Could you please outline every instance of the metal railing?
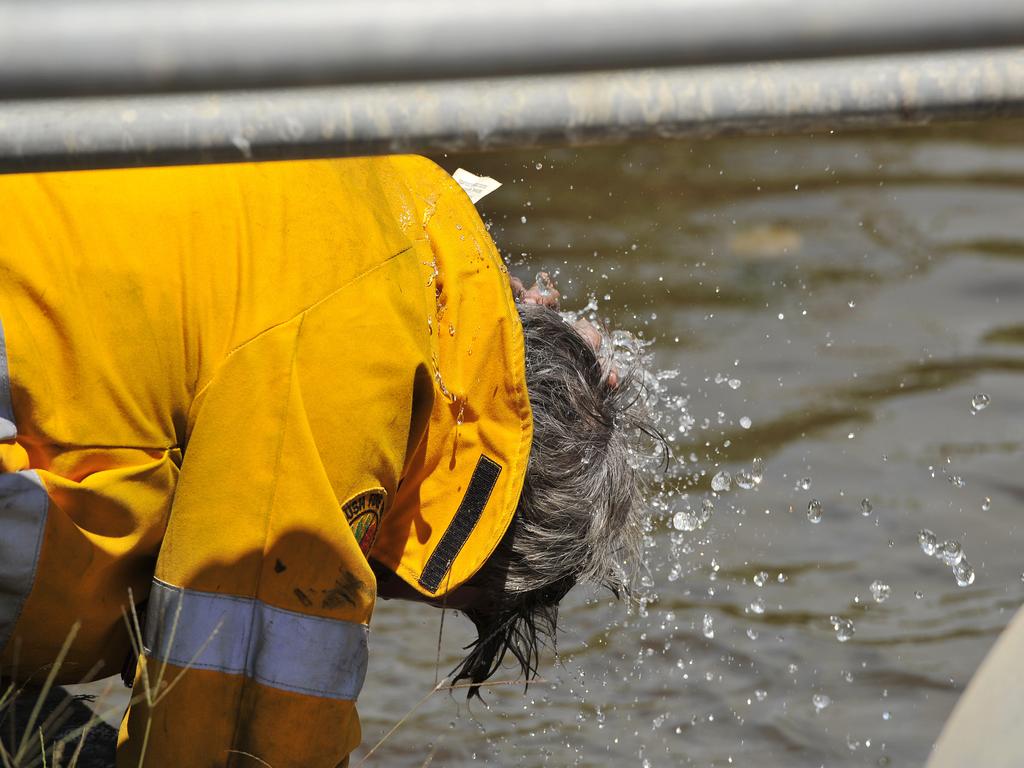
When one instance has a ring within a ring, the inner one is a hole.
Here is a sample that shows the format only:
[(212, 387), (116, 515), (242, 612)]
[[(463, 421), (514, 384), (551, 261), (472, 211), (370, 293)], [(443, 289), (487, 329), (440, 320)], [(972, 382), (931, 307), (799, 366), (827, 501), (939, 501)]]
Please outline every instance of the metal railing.
[(0, 98), (247, 88), (440, 79), (781, 60), (1024, 44), (1024, 1), (1012, 0), (601, 0), (373, 0), (174, 0), (0, 0)]
[(191, 163), (401, 152), (459, 151), (733, 133), (912, 124), (941, 119), (1024, 115), (1024, 49), (1008, 46), (1024, 44), (1024, 3), (1020, 0), (932, 0), (925, 9), (918, 1), (872, 0), (836, 4), (819, 0), (638, 0), (631, 4), (601, 0), (412, 3), (405, 0), (342, 3), (331, 0), (176, 2), (157, 0), (41, 0), (31, 3), (0, 0), (0, 171)]

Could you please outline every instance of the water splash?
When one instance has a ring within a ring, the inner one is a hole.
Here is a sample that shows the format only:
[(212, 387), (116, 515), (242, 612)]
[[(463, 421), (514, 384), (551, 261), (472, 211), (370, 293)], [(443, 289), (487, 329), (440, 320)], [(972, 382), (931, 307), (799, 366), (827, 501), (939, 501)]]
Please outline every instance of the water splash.
[(726, 492), (731, 489), (732, 481), (732, 477), (728, 471), (722, 470), (714, 475), (711, 482), (711, 488), (716, 492)]
[(935, 533), (927, 529), (923, 529), (919, 533), (918, 539), (923, 553), (939, 560), (951, 568), (955, 581), (959, 587), (966, 587), (972, 585), (977, 577), (974, 569), (967, 560), (961, 543), (956, 540), (947, 540), (940, 543)]
[(852, 638), (855, 633), (855, 627), (852, 620), (835, 615), (831, 615), (829, 619), (835, 633), (836, 639), (842, 643), (848, 642)]
[(739, 470), (734, 476), (734, 481), (739, 488), (746, 490), (751, 490), (758, 484), (751, 472), (744, 470)]
[(545, 297), (552, 295), (556, 291), (554, 283), (549, 273), (544, 271), (536, 273), (535, 280), (536, 286), (541, 296)]
[(931, 556), (935, 554), (937, 546), (937, 538), (935, 533), (928, 529), (923, 529), (919, 531), (918, 538), (919, 544), (924, 554)]
[(870, 589), (873, 599), (878, 603), (883, 603), (891, 596), (891, 587), (880, 580), (875, 580), (870, 584)]
[(949, 540), (938, 545), (935, 552), (935, 556), (942, 560), (947, 565), (954, 566), (960, 563), (964, 559), (964, 554), (959, 541)]
[(822, 518), (823, 509), (821, 501), (815, 498), (810, 500), (807, 509), (807, 517), (810, 522), (814, 524), (819, 524)]
[(673, 526), (676, 530), (683, 531), (693, 531), (700, 527), (700, 524), (696, 517), (684, 509), (675, 513), (673, 517)]
[(766, 465), (765, 460), (759, 457), (755, 457), (752, 461), (751, 471), (751, 475), (756, 485), (760, 485), (764, 478), (766, 471)]
[(972, 566), (968, 563), (966, 559), (962, 559), (959, 563), (955, 564), (952, 569), (957, 585), (961, 587), (966, 587), (972, 585), (975, 580), (975, 572)]
[(709, 521), (714, 510), (714, 505), (710, 498), (704, 498), (701, 502), (700, 509), (698, 515), (698, 522), (703, 524)]

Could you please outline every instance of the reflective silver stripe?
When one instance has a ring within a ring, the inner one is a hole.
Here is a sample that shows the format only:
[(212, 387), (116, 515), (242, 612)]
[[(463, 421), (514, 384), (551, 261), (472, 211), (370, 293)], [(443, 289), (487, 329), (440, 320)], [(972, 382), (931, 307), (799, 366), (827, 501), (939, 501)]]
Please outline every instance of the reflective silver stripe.
[(2, 324), (0, 322), (0, 440), (9, 440), (18, 436), (14, 418), (11, 396), (10, 378), (8, 364), (5, 339)]
[(355, 700), (366, 678), (368, 627), (362, 624), (300, 614), (270, 606), (258, 600), (183, 589), (154, 579), (147, 609), (144, 642), (147, 656), (179, 665), (219, 671), (227, 674), (242, 675), (271, 687), (330, 699)]
[(0, 474), (0, 649), (6, 644), (15, 625), (34, 582), (46, 521), (49, 499), (41, 480), (33, 469), (19, 472)]
[[(9, 473), (0, 473), (0, 650), (6, 645), (34, 583), (44, 534), (49, 503), (48, 495), (38, 474), (33, 469)], [(18, 437), (12, 405), (10, 379), (3, 326), (0, 322), (0, 440), (10, 440)]]

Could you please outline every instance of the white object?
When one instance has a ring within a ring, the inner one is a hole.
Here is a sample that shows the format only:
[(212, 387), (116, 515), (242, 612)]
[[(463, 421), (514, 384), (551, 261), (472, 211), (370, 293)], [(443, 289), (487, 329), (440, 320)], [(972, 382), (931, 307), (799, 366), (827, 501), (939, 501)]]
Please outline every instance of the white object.
[(487, 195), (499, 188), (503, 184), (490, 177), (482, 176), (478, 176), (459, 167), (453, 174), (453, 178), (467, 194), (474, 204)]

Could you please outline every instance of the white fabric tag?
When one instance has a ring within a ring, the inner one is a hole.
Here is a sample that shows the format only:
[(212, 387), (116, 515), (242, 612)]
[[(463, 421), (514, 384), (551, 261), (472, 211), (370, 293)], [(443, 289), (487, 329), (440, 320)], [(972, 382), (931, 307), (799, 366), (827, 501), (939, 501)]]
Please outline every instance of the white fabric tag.
[(459, 167), (454, 173), (452, 177), (468, 195), (474, 204), (484, 197), (503, 185), (494, 179), (486, 176), (478, 176)]

